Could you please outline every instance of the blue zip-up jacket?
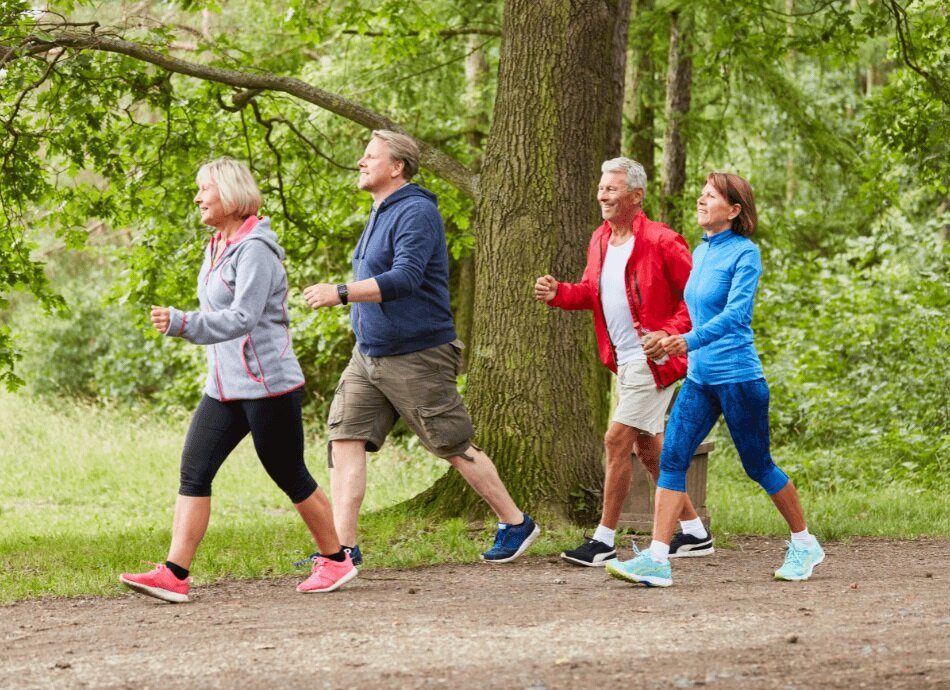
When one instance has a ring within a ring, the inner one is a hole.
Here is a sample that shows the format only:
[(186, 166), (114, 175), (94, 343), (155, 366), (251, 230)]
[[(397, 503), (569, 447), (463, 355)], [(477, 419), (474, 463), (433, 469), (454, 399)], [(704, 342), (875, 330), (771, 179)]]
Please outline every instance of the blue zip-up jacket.
[(752, 320), (755, 294), (762, 269), (759, 249), (752, 241), (729, 230), (710, 236), (703, 235), (702, 244), (694, 250), (692, 271), (683, 292), (692, 323), (692, 330), (684, 335), (688, 350), (688, 364), (687, 377), (697, 383), (714, 385), (754, 380), (765, 376), (753, 341)]
[(445, 234), (435, 194), (414, 184), (406, 184), (386, 198), (371, 214), (352, 257), (354, 281), (375, 278), (381, 291), (382, 303), (352, 303), (350, 318), (360, 351), (367, 356), (378, 357), (411, 353), (451, 342), (457, 338), (449, 299), (448, 278), (448, 256)]
[(258, 399), (282, 395), (304, 385), (304, 377), (292, 347), (287, 306), (288, 280), (283, 264), (284, 252), (267, 218), (259, 219), (251, 216), (228, 242), (218, 261), (211, 265), (220, 237), (216, 235), (208, 245), (198, 279), (199, 310), (187, 312), (170, 307), (170, 322), (165, 336), (183, 338), (193, 343), (206, 345), (208, 371), (205, 393), (216, 400)]

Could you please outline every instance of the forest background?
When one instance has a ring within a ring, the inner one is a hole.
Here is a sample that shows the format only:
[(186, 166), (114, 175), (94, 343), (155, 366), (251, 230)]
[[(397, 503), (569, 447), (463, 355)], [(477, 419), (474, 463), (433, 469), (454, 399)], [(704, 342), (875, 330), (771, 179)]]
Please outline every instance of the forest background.
[[(950, 20), (944, 1), (622, 0), (607, 3), (426, 1), (64, 2), (47, 6), (0, 0), (0, 378), (9, 390), (5, 409), (36, 404), (39, 411), (100, 410), (147, 425), (149, 419), (182, 419), (202, 394), (203, 350), (155, 335), (146, 323), (150, 303), (195, 308), (194, 278), (208, 236), (192, 206), (195, 170), (207, 158), (227, 154), (249, 161), (265, 194), (265, 207), (286, 249), (294, 346), (308, 378), (307, 424), (319, 436), (329, 401), (353, 343), (345, 308), (309, 311), (299, 293), (308, 283), (343, 281), (371, 202), (355, 191), (356, 166), (371, 127), (398, 126), (422, 141), (424, 168), (417, 181), (438, 194), (451, 252), (454, 306), (471, 373), (459, 380), (479, 429), (519, 502), (540, 513), (588, 521), (599, 509), (600, 443), (609, 403), (609, 378), (597, 360), (588, 316), (549, 311), (531, 300), (534, 277), (549, 271), (562, 280), (579, 279), (588, 236), (598, 222), (594, 196), (600, 160), (621, 153), (643, 161), (650, 179), (644, 209), (698, 243), (694, 201), (708, 170), (735, 171), (753, 182), (759, 208), (764, 273), (752, 325), (771, 389), (774, 452), (806, 496), (868, 496), (884, 490), (943, 506), (950, 483), (948, 256), (950, 225)], [(461, 485), (444, 476), (413, 504), (448, 517), (485, 513)], [(521, 248), (508, 262), (494, 254), (499, 246)], [(717, 429), (720, 452), (729, 457), (729, 436)], [(594, 103), (593, 118), (567, 117)], [(541, 402), (524, 403), (524, 390), (540, 393)], [(409, 455), (423, 452), (404, 437)]]

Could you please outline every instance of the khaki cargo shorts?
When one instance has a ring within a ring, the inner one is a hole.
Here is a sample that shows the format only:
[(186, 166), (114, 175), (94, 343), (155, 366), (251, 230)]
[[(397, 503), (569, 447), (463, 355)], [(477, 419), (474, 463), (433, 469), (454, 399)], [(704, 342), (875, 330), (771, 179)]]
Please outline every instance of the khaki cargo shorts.
[[(328, 416), (329, 440), (364, 440), (368, 451), (378, 451), (397, 420), (402, 417), (428, 450), (440, 458), (459, 456), (472, 459), (466, 452), (471, 448), (474, 431), (471, 419), (456, 388), (457, 377), (460, 369), (463, 344), (457, 339), (451, 343), (407, 354), (382, 357), (370, 357), (363, 354), (355, 346), (351, 358), (338, 383)], [(332, 453), (328, 462), (332, 468)]]
[(618, 367), (617, 383), (618, 403), (613, 415), (612, 421), (637, 429), (647, 435), (654, 436), (663, 432), (665, 424), (665, 415), (672, 399), (676, 386), (671, 385), (663, 389), (658, 389), (654, 378), (646, 359), (630, 361)]

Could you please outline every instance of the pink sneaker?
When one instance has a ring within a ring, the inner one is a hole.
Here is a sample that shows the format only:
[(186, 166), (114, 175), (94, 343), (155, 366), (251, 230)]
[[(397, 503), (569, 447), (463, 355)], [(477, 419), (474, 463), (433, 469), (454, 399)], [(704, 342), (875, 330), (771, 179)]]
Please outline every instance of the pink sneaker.
[(190, 579), (180, 580), (163, 564), (156, 564), (156, 568), (149, 572), (137, 574), (123, 573), (119, 579), (126, 586), (140, 593), (173, 603), (182, 603), (190, 601), (188, 596)]
[(324, 557), (314, 557), (311, 576), (297, 586), (297, 591), (305, 593), (318, 592), (330, 592), (337, 589), (357, 576), (358, 572), (351, 560), (349, 553), (343, 562), (336, 562)]

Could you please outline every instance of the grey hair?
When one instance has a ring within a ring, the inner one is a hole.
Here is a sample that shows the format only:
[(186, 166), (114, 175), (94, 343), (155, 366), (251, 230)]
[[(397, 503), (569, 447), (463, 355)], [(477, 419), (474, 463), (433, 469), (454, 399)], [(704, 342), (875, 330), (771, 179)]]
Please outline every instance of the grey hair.
[(403, 177), (408, 182), (419, 170), (420, 151), (417, 143), (413, 138), (401, 133), (390, 130), (374, 130), (371, 135), (388, 143), (390, 158), (394, 161), (402, 161), (404, 165), (403, 170)]
[(636, 161), (625, 157), (619, 157), (605, 161), (601, 166), (602, 173), (617, 172), (625, 173), (628, 188), (632, 190), (639, 188), (646, 191), (647, 177), (646, 173), (642, 165)]

